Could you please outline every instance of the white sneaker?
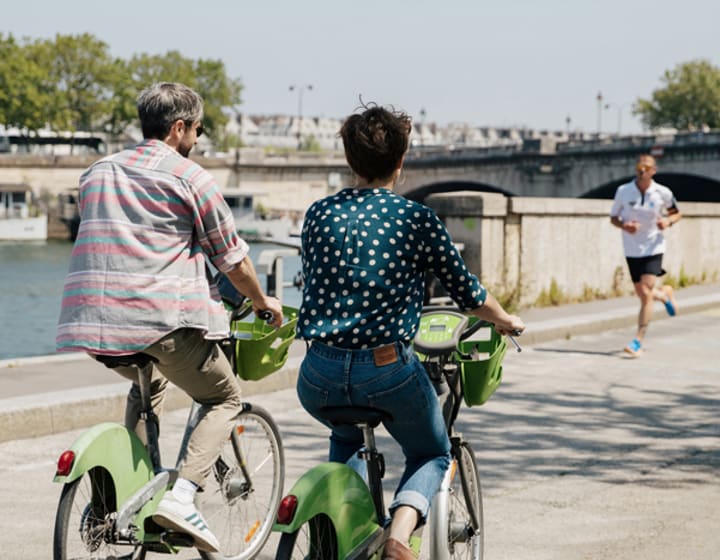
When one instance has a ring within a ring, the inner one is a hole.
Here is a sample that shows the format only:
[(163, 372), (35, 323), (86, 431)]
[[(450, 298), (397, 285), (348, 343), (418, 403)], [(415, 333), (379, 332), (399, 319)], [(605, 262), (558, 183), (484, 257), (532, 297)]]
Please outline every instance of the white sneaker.
[(207, 552), (219, 552), (220, 548), (219, 541), (209, 529), (205, 521), (193, 503), (185, 504), (177, 500), (171, 491), (166, 491), (156, 511), (152, 517), (157, 524), (164, 528), (178, 531), (192, 536), (195, 542), (195, 547), (199, 550)]

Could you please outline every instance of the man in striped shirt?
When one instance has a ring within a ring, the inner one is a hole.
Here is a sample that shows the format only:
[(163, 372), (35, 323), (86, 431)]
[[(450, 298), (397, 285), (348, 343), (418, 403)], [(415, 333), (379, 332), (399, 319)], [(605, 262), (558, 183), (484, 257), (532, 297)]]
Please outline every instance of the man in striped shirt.
[[(57, 337), (57, 351), (84, 351), (95, 357), (122, 356), (142, 352), (156, 360), (151, 385), (153, 409), (160, 410), (168, 379), (202, 405), (200, 419), (189, 440), (186, 461), (172, 490), (163, 497), (154, 518), (161, 526), (190, 533), (199, 549), (216, 553), (219, 543), (204, 522), (195, 523), (199, 516), (194, 504), (195, 491), (202, 486), (229, 433), (242, 401), (239, 383), (217, 341), (228, 335), (228, 318), (205, 260), (227, 276), (238, 290), (252, 300), (255, 311), (270, 310), (278, 327), (283, 319), (280, 301), (263, 293), (245, 243), (237, 234), (232, 214), (211, 174), (187, 157), (203, 131), (203, 101), (195, 91), (178, 83), (157, 83), (140, 93), (137, 104), (144, 140), (137, 147), (100, 159), (82, 174), (79, 185), (80, 225), (65, 284)], [(134, 382), (128, 396), (125, 424), (144, 438), (144, 430), (139, 429), (140, 396), (136, 367), (115, 367), (116, 371)]]

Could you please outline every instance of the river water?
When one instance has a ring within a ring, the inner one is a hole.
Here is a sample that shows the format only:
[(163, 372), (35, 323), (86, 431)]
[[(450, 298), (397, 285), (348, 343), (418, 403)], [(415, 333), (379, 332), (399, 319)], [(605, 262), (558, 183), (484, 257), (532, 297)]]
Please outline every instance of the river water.
[[(0, 242), (0, 360), (51, 354), (55, 354), (55, 334), (63, 287), (73, 243), (58, 241), (29, 243)], [(286, 257), (283, 263), (285, 281), (289, 283), (300, 268), (299, 257)], [(300, 293), (296, 288), (286, 287), (284, 291), (283, 303), (297, 308), (300, 301)], [(261, 251), (278, 247), (272, 245), (259, 243), (251, 245), (251, 256), (256, 264)], [(264, 275), (260, 275), (263, 287), (266, 281)]]

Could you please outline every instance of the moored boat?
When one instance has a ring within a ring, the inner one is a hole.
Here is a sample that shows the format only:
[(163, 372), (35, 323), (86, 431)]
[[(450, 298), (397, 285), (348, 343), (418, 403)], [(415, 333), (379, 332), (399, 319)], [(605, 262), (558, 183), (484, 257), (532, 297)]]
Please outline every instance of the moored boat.
[(48, 222), (47, 214), (40, 211), (32, 202), (32, 189), (26, 184), (0, 184), (0, 240), (29, 241), (42, 241), (47, 240)]

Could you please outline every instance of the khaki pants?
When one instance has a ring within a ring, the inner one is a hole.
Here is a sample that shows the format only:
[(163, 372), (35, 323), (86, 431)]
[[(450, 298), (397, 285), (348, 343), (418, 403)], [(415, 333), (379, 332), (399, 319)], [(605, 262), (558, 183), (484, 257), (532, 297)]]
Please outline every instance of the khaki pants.
[[(196, 329), (184, 328), (171, 333), (143, 351), (159, 361), (154, 365), (151, 382), (151, 402), (155, 414), (160, 415), (168, 381), (180, 388), (201, 405), (198, 422), (189, 439), (185, 460), (178, 475), (202, 486), (232, 429), (233, 421), (241, 408), (241, 391), (239, 383), (226, 357), (214, 341), (205, 340), (201, 331)], [(144, 442), (146, 438), (144, 422), (140, 421), (141, 400), (137, 369), (133, 367), (118, 367), (113, 370), (134, 382), (127, 397), (125, 425), (136, 432)]]

